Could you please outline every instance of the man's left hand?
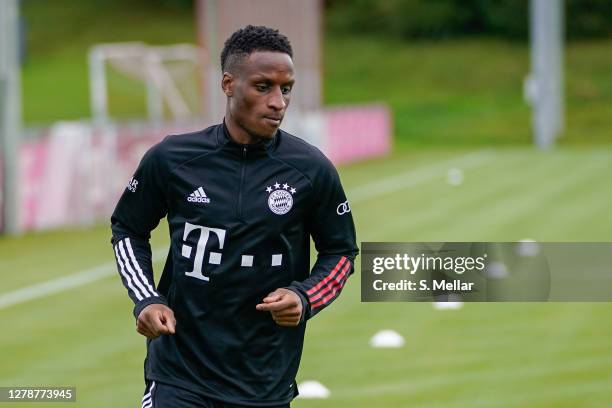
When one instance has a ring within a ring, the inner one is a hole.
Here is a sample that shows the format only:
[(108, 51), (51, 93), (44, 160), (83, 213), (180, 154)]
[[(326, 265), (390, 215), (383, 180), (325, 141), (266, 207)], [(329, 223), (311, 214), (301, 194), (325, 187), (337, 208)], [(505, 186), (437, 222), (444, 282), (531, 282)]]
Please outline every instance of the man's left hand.
[(280, 288), (268, 294), (263, 300), (263, 302), (255, 306), (258, 311), (267, 311), (271, 312), (272, 318), (278, 325), (290, 327), (297, 326), (300, 321), (302, 313), (302, 303), (301, 299), (294, 291), (284, 288)]

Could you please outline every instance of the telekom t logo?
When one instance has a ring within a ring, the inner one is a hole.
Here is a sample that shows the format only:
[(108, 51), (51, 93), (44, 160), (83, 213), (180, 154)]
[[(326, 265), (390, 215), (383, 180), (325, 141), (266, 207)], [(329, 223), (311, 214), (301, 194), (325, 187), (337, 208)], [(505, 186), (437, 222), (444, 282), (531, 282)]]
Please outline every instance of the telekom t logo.
[[(209, 282), (209, 277), (203, 275), (202, 271), (206, 248), (207, 243), (211, 232), (217, 235), (219, 243), (219, 250), (221, 251), (223, 248), (226, 232), (226, 230), (196, 225), (186, 222), (182, 241), (187, 242), (187, 238), (191, 232), (196, 230), (200, 232), (194, 262), (193, 270), (189, 272), (185, 275)], [(208, 263), (218, 265), (220, 264), (222, 255), (221, 252), (217, 252), (210, 251)], [(181, 252), (182, 256), (189, 259), (193, 248), (183, 243)]]

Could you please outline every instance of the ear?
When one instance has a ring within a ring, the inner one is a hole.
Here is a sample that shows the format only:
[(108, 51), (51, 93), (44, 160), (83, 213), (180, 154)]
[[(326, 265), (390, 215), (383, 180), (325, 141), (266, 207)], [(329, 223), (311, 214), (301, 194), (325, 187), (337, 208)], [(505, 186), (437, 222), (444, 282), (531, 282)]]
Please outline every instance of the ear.
[(227, 97), (231, 97), (233, 95), (234, 81), (234, 77), (231, 73), (227, 72), (224, 72), (223, 75), (221, 84), (223, 92), (225, 93)]

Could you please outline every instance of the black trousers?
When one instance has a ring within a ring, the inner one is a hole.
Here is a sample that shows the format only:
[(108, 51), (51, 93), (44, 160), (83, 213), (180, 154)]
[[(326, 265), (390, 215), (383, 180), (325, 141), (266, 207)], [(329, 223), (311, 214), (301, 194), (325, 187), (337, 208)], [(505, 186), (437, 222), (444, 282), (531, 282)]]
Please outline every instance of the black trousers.
[[(146, 383), (144, 395), (142, 399), (142, 408), (249, 408), (233, 404), (225, 403), (221, 401), (211, 399), (183, 388), (176, 387), (172, 385), (147, 380)], [(270, 406), (269, 408), (290, 408), (290, 404)]]

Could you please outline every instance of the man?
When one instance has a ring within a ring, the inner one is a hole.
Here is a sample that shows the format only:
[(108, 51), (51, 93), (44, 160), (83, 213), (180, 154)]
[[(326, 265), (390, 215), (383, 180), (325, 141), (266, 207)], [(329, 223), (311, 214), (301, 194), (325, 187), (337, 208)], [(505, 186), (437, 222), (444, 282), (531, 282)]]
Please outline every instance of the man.
[[(221, 55), (222, 87), (227, 99), (224, 123), (197, 132), (167, 137), (146, 153), (112, 215), (112, 241), (122, 281), (135, 305), (134, 314), (137, 319), (137, 331), (148, 338), (143, 407), (286, 407), (298, 393), (295, 381), (302, 350), (306, 322), (337, 298), (353, 268), (354, 259), (358, 252), (352, 216), (336, 170), (320, 151), (298, 138), (279, 129), (290, 100), (294, 81), (291, 45), (286, 37), (271, 28), (248, 26), (234, 33), (226, 42)], [(171, 245), (159, 285), (155, 289), (149, 242), (150, 232), (167, 215)], [(310, 235), (319, 254), (315, 265), (309, 269)]]

